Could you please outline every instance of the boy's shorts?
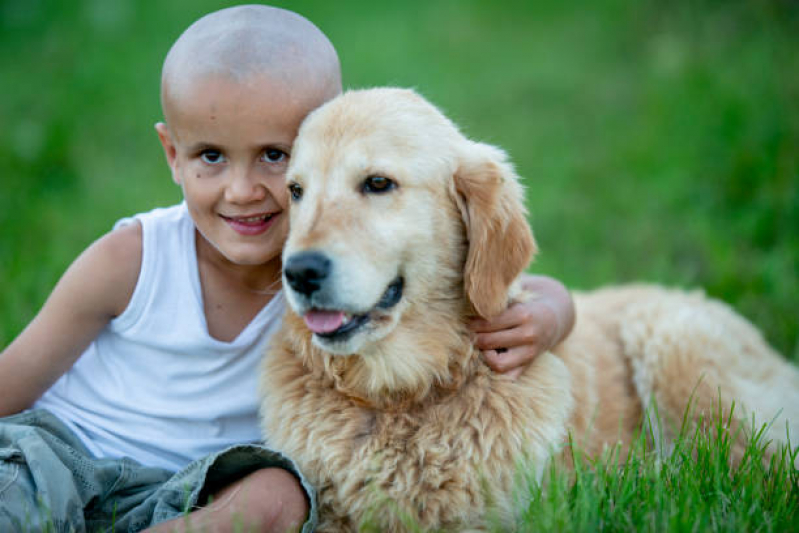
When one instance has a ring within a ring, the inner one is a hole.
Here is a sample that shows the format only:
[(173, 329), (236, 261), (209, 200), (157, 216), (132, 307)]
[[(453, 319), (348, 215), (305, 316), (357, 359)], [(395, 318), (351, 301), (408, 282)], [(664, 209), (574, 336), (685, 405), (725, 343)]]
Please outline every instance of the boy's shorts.
[(193, 462), (177, 473), (160, 468), (146, 467), (131, 459), (95, 459), (70, 430), (52, 414), (44, 410), (31, 410), (6, 418), (0, 418), (0, 532), (27, 531), (83, 532), (110, 531), (118, 532), (139, 531), (157, 523), (180, 516), (204, 503), (208, 495), (260, 468), (279, 467), (289, 471), (299, 478), (307, 493), (311, 510), (302, 532), (311, 531), (316, 521), (316, 496), (312, 488), (300, 474), (293, 462), (276, 452), (255, 444), (237, 445)]

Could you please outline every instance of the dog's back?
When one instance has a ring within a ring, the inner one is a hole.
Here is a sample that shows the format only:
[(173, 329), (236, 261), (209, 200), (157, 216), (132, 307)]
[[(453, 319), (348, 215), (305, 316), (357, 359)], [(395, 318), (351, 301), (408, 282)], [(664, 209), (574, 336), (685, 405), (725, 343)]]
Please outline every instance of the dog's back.
[(570, 337), (554, 351), (566, 362), (572, 375), (576, 407), (571, 423), (573, 434), (589, 453), (598, 453), (606, 446), (619, 442), (629, 444), (633, 435), (640, 430), (643, 412), (654, 425), (645, 428), (658, 446), (667, 451), (684, 421), (709, 425), (720, 418), (730, 424), (737, 439), (733, 444), (733, 459), (740, 459), (751, 431), (767, 425), (766, 437), (771, 440), (770, 453), (787, 442), (787, 434), (799, 435), (799, 372), (771, 348), (753, 326), (724, 303), (708, 298), (700, 291), (688, 292), (645, 285), (608, 288), (574, 295), (579, 319)]

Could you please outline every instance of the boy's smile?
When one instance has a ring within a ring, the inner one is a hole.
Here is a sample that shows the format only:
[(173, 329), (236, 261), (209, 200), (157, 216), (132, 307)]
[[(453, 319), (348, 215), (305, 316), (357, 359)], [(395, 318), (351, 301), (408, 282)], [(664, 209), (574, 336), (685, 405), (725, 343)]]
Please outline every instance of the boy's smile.
[(294, 138), (304, 117), (323, 101), (310, 91), (290, 91), (281, 83), (259, 75), (251, 75), (241, 79), (220, 75), (203, 75), (181, 84), (170, 98), (166, 119), (169, 125), (159, 123), (156, 127), (175, 181), (182, 187), (186, 203), (199, 233), (198, 254), (206, 245), (224, 261), (240, 265), (260, 265), (279, 260), (288, 229), (287, 195), (284, 177)]
[(220, 215), (234, 230), (242, 235), (257, 235), (266, 231), (278, 217), (280, 213), (276, 212), (261, 215), (230, 217)]

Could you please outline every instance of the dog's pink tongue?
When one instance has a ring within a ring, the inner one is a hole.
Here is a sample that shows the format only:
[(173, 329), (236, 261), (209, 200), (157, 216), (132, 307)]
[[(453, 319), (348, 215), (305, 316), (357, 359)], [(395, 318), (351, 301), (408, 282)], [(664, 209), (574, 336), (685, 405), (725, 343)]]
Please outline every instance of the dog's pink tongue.
[(344, 313), (341, 311), (334, 311), (312, 310), (304, 315), (304, 319), (306, 324), (311, 331), (315, 333), (326, 333), (331, 332), (339, 328), (342, 324), (344, 320)]

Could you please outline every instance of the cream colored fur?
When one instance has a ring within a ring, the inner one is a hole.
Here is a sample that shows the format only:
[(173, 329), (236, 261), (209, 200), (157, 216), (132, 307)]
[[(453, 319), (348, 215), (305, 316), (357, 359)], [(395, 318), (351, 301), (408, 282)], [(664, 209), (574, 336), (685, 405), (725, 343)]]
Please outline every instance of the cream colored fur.
[[(745, 425), (754, 413), (756, 425), (776, 419), (768, 435), (777, 442), (785, 441), (786, 423), (799, 436), (799, 372), (779, 357), (750, 324), (724, 305), (701, 295), (647, 286), (622, 287), (575, 295), (578, 319), (572, 335), (552, 352), (539, 356), (515, 382), (489, 371), (472, 345), (465, 321), (472, 313), (491, 316), (506, 306), (510, 284), (526, 267), (535, 249), (522, 204), (523, 192), (502, 150), (467, 140), (438, 110), (410, 90), (375, 89), (349, 92), (312, 113), (302, 126), (287, 178), (302, 187), (303, 197), (291, 206), (291, 230), (283, 262), (299, 251), (315, 250), (328, 254), (334, 266), (324, 302), (349, 312), (369, 314), (371, 321), (351, 339), (331, 343), (312, 335), (299, 315), (289, 312), (266, 357), (262, 374), (263, 428), (268, 444), (291, 456), (319, 491), (320, 531), (349, 531), (368, 518), (385, 531), (405, 530), (404, 516), (425, 528), (460, 530), (484, 528), (490, 518), (513, 524), (515, 476), (521, 471), (540, 473), (551, 455), (563, 448), (569, 430), (590, 454), (619, 441), (627, 444), (640, 425), (643, 412), (654, 401), (665, 424), (661, 446), (666, 447), (692, 396), (697, 417), (736, 400), (737, 423)], [(390, 310), (374, 306), (389, 283), (398, 275), (406, 280), (402, 300)], [(363, 181), (374, 174), (392, 179), (398, 187), (383, 194), (364, 193)], [(302, 314), (310, 305), (286, 287), (289, 303)]]

